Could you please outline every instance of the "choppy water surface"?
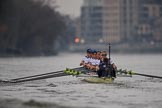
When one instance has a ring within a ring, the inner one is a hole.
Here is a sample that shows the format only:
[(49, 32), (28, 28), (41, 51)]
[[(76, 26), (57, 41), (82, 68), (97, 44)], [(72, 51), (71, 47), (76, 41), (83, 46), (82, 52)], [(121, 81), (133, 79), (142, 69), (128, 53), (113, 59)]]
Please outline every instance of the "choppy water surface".
[[(71, 76), (63, 76), (65, 77), (54, 78), (43, 80), (29, 82), (18, 84), (13, 85), (5, 86), (0, 85), (0, 99), (18, 99), (24, 101), (34, 99), (32, 100), (54, 103), (65, 106), (84, 107), (105, 108), (109, 107), (122, 108), (139, 108), (143, 107), (149, 108), (161, 108), (162, 104), (162, 79), (156, 79), (148, 78), (140, 76), (134, 76), (131, 78), (121, 77), (117, 78), (113, 84), (92, 84), (81, 81), (82, 79)], [(0, 79), (8, 79), (32, 75), (39, 74), (61, 70), (65, 69), (67, 67), (73, 68), (78, 66), (79, 63), (84, 54), (71, 54), (65, 53), (67, 54), (61, 54), (57, 56), (51, 57), (42, 57), (20, 58), (0, 58)], [(162, 55), (158, 54), (150, 54), (144, 55), (136, 54), (130, 55), (126, 54), (116, 54), (112, 55), (113, 62), (115, 62), (118, 68), (127, 69), (133, 70), (140, 73), (157, 75), (162, 76)]]

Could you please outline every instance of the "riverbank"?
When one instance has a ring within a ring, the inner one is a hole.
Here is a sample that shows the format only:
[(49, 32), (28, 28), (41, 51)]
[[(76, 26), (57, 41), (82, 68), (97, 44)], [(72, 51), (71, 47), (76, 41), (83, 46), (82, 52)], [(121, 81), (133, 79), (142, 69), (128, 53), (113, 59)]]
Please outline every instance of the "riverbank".
[[(135, 43), (130, 44), (132, 43), (124, 43), (120, 44), (112, 44), (111, 47), (111, 51), (114, 53), (129, 53), (127, 54), (131, 53), (129, 54), (134, 53), (156, 53), (154, 54), (158, 53), (162, 53), (162, 43), (156, 43), (152, 44), (148, 43), (148, 44), (139, 43), (133, 44)], [(85, 52), (87, 48), (90, 48), (100, 50), (104, 50), (108, 51), (108, 44), (72, 44), (74, 45), (70, 45), (69, 50), (71, 52)]]
[(58, 55), (58, 52), (55, 52), (47, 54), (42, 53), (40, 54), (20, 54), (10, 53), (6, 53), (0, 52), (0, 57), (33, 57), (46, 56), (54, 56)]

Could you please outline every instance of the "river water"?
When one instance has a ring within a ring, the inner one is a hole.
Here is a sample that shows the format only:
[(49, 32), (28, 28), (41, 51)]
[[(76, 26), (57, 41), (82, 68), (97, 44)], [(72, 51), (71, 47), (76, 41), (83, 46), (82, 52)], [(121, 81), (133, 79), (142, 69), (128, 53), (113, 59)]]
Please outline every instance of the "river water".
[[(84, 82), (79, 78), (72, 76), (63, 76), (65, 77), (53, 78), (17, 84), (9, 85), (0, 85), (0, 100), (11, 99), (17, 99), (21, 101), (28, 101), (32, 99), (36, 101), (41, 102), (55, 103), (62, 106), (66, 106), (70, 108), (73, 107), (108, 108), (108, 107), (113, 108), (161, 108), (162, 104), (162, 79), (151, 78), (147, 78), (142, 76), (124, 77), (119, 77), (115, 79), (114, 83), (110, 84), (92, 84)], [(79, 67), (79, 63), (84, 55), (83, 53), (64, 53), (57, 56), (43, 57), (21, 57), (13, 58), (15, 57), (5, 58), (0, 58), (0, 79), (3, 80), (20, 77), (51, 72), (65, 69), (66, 67), (71, 68)], [(117, 65), (118, 69), (119, 68), (131, 70), (140, 73), (162, 76), (162, 54), (112, 54), (111, 60)], [(14, 106), (11, 107), (14, 108)]]

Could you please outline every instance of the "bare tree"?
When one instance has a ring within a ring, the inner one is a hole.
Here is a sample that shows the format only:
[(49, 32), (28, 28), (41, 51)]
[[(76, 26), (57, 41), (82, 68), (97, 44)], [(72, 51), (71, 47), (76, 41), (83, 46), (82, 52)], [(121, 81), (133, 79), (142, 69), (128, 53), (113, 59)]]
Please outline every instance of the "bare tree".
[(57, 53), (56, 52), (53, 47), (54, 43), (59, 35), (60, 37), (61, 35), (65, 29), (65, 24), (63, 20), (63, 16), (62, 16), (57, 12), (56, 12), (54, 7), (52, 8), (47, 4), (51, 1), (39, 0), (34, 0), (36, 1), (30, 0), (3, 0), (1, 1), (3, 5), (0, 9), (2, 13), (0, 16), (4, 16), (4, 17), (0, 19), (0, 28), (4, 25), (7, 27), (6, 31), (0, 31), (0, 44), (1, 50), (0, 48), (0, 53), (10, 53), (26, 55), (38, 55), (42, 54), (46, 55), (51, 54)]

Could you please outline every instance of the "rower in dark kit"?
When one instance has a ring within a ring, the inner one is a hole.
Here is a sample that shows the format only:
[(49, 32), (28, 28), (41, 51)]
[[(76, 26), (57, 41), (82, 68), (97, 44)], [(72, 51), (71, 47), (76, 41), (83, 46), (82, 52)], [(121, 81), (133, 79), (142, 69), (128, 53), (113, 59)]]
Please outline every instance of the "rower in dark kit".
[(111, 77), (116, 78), (116, 72), (117, 68), (113, 62), (112, 64), (112, 60), (111, 62), (110, 58), (107, 58), (107, 52), (105, 51), (104, 50), (101, 54), (101, 61), (98, 67), (97, 73), (98, 75), (98, 77)]

